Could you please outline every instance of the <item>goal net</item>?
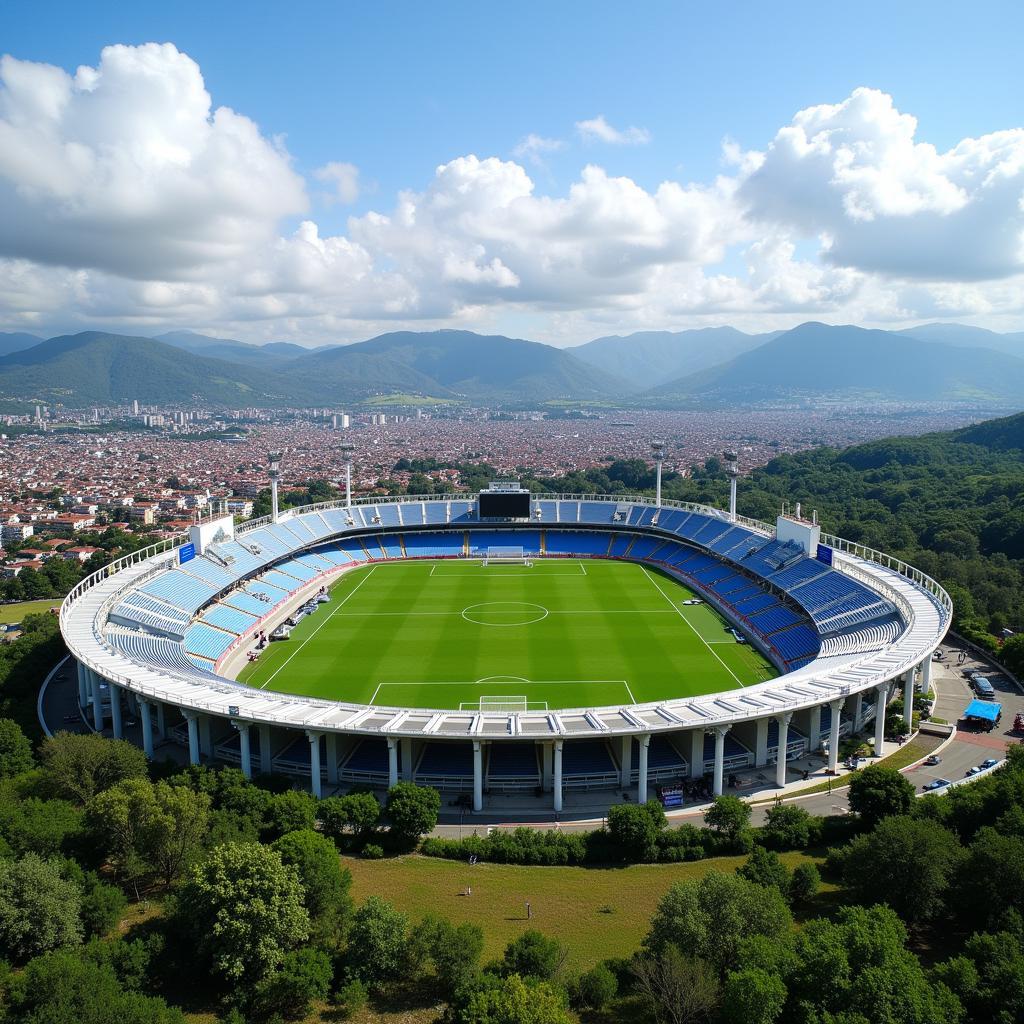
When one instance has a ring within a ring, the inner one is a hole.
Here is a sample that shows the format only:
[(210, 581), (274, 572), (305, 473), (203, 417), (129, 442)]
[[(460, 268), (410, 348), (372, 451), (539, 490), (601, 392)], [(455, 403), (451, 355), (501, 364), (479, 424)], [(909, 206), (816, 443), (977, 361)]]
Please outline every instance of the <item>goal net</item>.
[(526, 556), (522, 547), (503, 546), (487, 547), (482, 560), (484, 566), (495, 564), (512, 564), (529, 566), (533, 565)]
[(544, 711), (548, 710), (547, 701), (529, 701), (526, 696), (518, 695), (489, 695), (480, 697), (477, 702), (460, 702), (460, 710), (478, 710), (482, 712), (510, 712), (539, 710)]

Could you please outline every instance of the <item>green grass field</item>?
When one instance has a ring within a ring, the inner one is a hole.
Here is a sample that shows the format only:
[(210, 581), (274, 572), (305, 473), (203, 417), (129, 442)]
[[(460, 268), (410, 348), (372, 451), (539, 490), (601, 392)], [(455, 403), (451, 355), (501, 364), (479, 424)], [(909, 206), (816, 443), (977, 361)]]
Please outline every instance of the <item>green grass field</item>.
[(21, 622), (25, 616), (32, 614), (42, 614), (54, 608), (59, 608), (61, 599), (48, 599), (46, 600), (20, 602), (9, 604), (0, 604), (0, 623), (14, 623)]
[(504, 697), (506, 708), (553, 709), (643, 702), (729, 690), (775, 677), (776, 671), (753, 647), (735, 642), (721, 617), (707, 605), (683, 605), (693, 594), (673, 579), (632, 562), (537, 560), (532, 567), (453, 561), (416, 561), (379, 564), (350, 571), (332, 588), (332, 601), (301, 621), (287, 641), (273, 642), (257, 662), (245, 666), (238, 678), (252, 687), (385, 706), (477, 709), (481, 697)]

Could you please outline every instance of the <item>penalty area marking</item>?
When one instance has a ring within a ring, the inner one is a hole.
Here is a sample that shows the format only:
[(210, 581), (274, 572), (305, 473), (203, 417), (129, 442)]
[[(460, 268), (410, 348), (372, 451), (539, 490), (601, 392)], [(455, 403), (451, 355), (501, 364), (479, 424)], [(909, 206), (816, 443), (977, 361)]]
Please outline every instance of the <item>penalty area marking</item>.
[[(556, 577), (585, 577), (589, 575), (583, 562), (575, 562), (579, 572), (543, 572), (537, 573), (531, 570), (526, 571), (502, 572), (490, 574), (490, 578), (508, 578), (526, 576), (540, 576), (545, 578)], [(441, 565), (436, 563), (431, 565), (431, 570), (428, 576), (434, 578), (465, 578), (471, 574), (464, 572), (435, 572)], [(452, 563), (458, 565), (473, 565), (482, 570), (492, 568), (496, 566), (484, 566), (481, 559), (469, 559), (459, 562)], [(535, 568), (541, 564), (554, 564), (557, 560), (545, 561), (544, 556), (535, 556), (537, 560), (533, 563)]]
[(502, 676), (493, 676), (475, 680), (447, 681), (389, 681), (379, 682), (367, 705), (374, 705), (381, 690), (386, 687), (408, 687), (412, 686), (433, 687), (449, 687), (453, 686), (466, 687), (478, 686), (482, 683), (517, 682), (531, 687), (542, 686), (617, 685), (622, 685), (628, 695), (630, 704), (637, 703), (626, 679), (529, 680), (522, 677)]

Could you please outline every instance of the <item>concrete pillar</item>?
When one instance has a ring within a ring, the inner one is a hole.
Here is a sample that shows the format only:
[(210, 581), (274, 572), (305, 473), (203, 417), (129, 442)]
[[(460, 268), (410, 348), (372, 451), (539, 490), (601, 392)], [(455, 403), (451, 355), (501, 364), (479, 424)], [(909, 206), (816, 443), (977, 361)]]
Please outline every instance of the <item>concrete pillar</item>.
[(932, 664), (932, 657), (930, 654), (921, 664), (921, 671), (922, 675), (921, 682), (921, 691), (926, 694), (930, 691), (931, 686)]
[(553, 784), (553, 744), (549, 742), (541, 743), (542, 767), (542, 787), (544, 791), (551, 791)]
[(120, 694), (120, 688), (111, 682), (108, 688), (110, 694), (112, 733), (115, 739), (122, 739), (124, 735)]
[(200, 747), (198, 714), (193, 711), (182, 711), (187, 723), (190, 764), (197, 765), (200, 763)]
[(716, 726), (715, 731), (715, 753), (713, 783), (713, 792), (715, 796), (720, 796), (723, 792), (724, 754), (724, 747), (725, 737), (731, 726)]
[(690, 775), (691, 779), (698, 779), (703, 778), (704, 772), (704, 748), (705, 732), (702, 728), (691, 731), (691, 752)]
[(809, 747), (810, 751), (815, 751), (821, 748), (821, 705), (811, 708), (809, 715), (809, 726), (808, 731)]
[(398, 780), (398, 742), (395, 738), (387, 737), (388, 751), (389, 777), (388, 784), (389, 788), (397, 784)]
[(766, 718), (756, 719), (755, 758), (755, 767), (761, 768), (766, 766), (768, 762), (768, 731), (770, 719)]
[(787, 750), (789, 725), (792, 718), (792, 712), (786, 712), (778, 716), (778, 743), (776, 765), (776, 787), (783, 788), (786, 784)]
[(862, 728), (864, 723), (863, 718), (863, 692), (858, 692), (854, 697), (853, 720), (853, 729), (854, 733), (859, 733)]
[(829, 737), (828, 758), (828, 769), (833, 775), (837, 770), (840, 735), (841, 713), (845, 702), (845, 698), (839, 698), (830, 702), (831, 720)]
[(203, 756), (212, 759), (213, 754), (212, 731), (212, 725), (210, 717), (206, 715), (202, 715), (199, 719), (199, 727), (200, 749)]
[(129, 712), (136, 717), (139, 713), (139, 704), (137, 695), (132, 691), (126, 690), (124, 694)]
[(401, 776), (404, 781), (412, 781), (413, 777), (414, 764), (413, 751), (413, 743), (412, 739), (407, 737), (400, 739), (401, 751)]
[(153, 760), (154, 754), (153, 727), (151, 713), (151, 706), (149, 701), (141, 698), (138, 703), (141, 717), (142, 733), (144, 751), (146, 756), (149, 760)]
[(876, 689), (875, 728), (874, 738), (875, 756), (881, 756), (884, 742), (884, 731), (888, 690), (889, 684), (887, 682), (878, 685)]
[(322, 797), (321, 758), (320, 741), (321, 733), (313, 730), (307, 730), (306, 735), (310, 745), (310, 766), (311, 788), (313, 795), (318, 799)]
[(562, 769), (563, 741), (560, 739), (556, 739), (553, 745), (553, 808), (555, 812), (561, 812), (563, 802)]
[(648, 753), (651, 736), (648, 734), (637, 737), (639, 744), (639, 762), (638, 785), (638, 794), (637, 799), (640, 804), (646, 803), (648, 796)]
[(232, 724), (239, 734), (240, 766), (244, 776), (249, 780), (252, 776), (252, 768), (250, 734), (250, 723), (237, 721), (233, 721)]
[(267, 723), (259, 726), (260, 748), (260, 770), (261, 774), (268, 775), (272, 774), (272, 755), (271, 726)]
[(620, 786), (627, 787), (631, 784), (632, 761), (632, 747), (633, 739), (632, 735), (626, 735), (621, 737), (620, 748)]
[(483, 800), (483, 756), (482, 743), (478, 740), (473, 740), (473, 809), (476, 813), (482, 810)]
[(102, 733), (104, 726), (104, 715), (102, 706), (101, 685), (101, 679), (99, 675), (91, 670), (87, 670), (90, 679), (93, 710), (93, 724), (96, 731)]
[(337, 733), (331, 732), (327, 732), (325, 736), (326, 757), (327, 761), (326, 765), (327, 779), (328, 783), (335, 785), (339, 782), (339, 766), (338, 737)]
[(77, 662), (78, 700), (79, 707), (83, 709), (87, 707), (89, 702), (89, 691), (87, 670), (82, 663)]
[(914, 686), (915, 672), (913, 668), (904, 674), (904, 693), (903, 716), (907, 724), (908, 734), (912, 726), (913, 705), (915, 688)]

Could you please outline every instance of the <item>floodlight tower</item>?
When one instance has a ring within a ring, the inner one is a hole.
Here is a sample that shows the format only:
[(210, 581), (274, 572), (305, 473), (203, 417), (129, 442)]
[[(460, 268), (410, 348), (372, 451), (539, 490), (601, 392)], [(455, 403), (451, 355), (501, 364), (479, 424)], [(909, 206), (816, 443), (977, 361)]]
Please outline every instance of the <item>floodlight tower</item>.
[(664, 454), (664, 442), (657, 440), (651, 441), (651, 449), (653, 458), (656, 464), (656, 503), (657, 507), (661, 508), (662, 476), (662, 470)]
[(345, 468), (346, 507), (350, 512), (352, 503), (351, 496), (351, 483), (352, 465), (354, 446), (350, 444), (343, 444), (340, 448)]
[(279, 510), (278, 492), (280, 473), (280, 463), (282, 456), (282, 452), (268, 452), (269, 474), (271, 486), (271, 501), (272, 505), (271, 514), (272, 522), (278, 522)]
[(727, 464), (726, 469), (730, 483), (729, 513), (731, 521), (735, 521), (737, 514), (737, 481), (739, 476), (739, 472), (737, 464), (738, 456), (736, 452), (732, 451), (727, 451), (722, 454)]

